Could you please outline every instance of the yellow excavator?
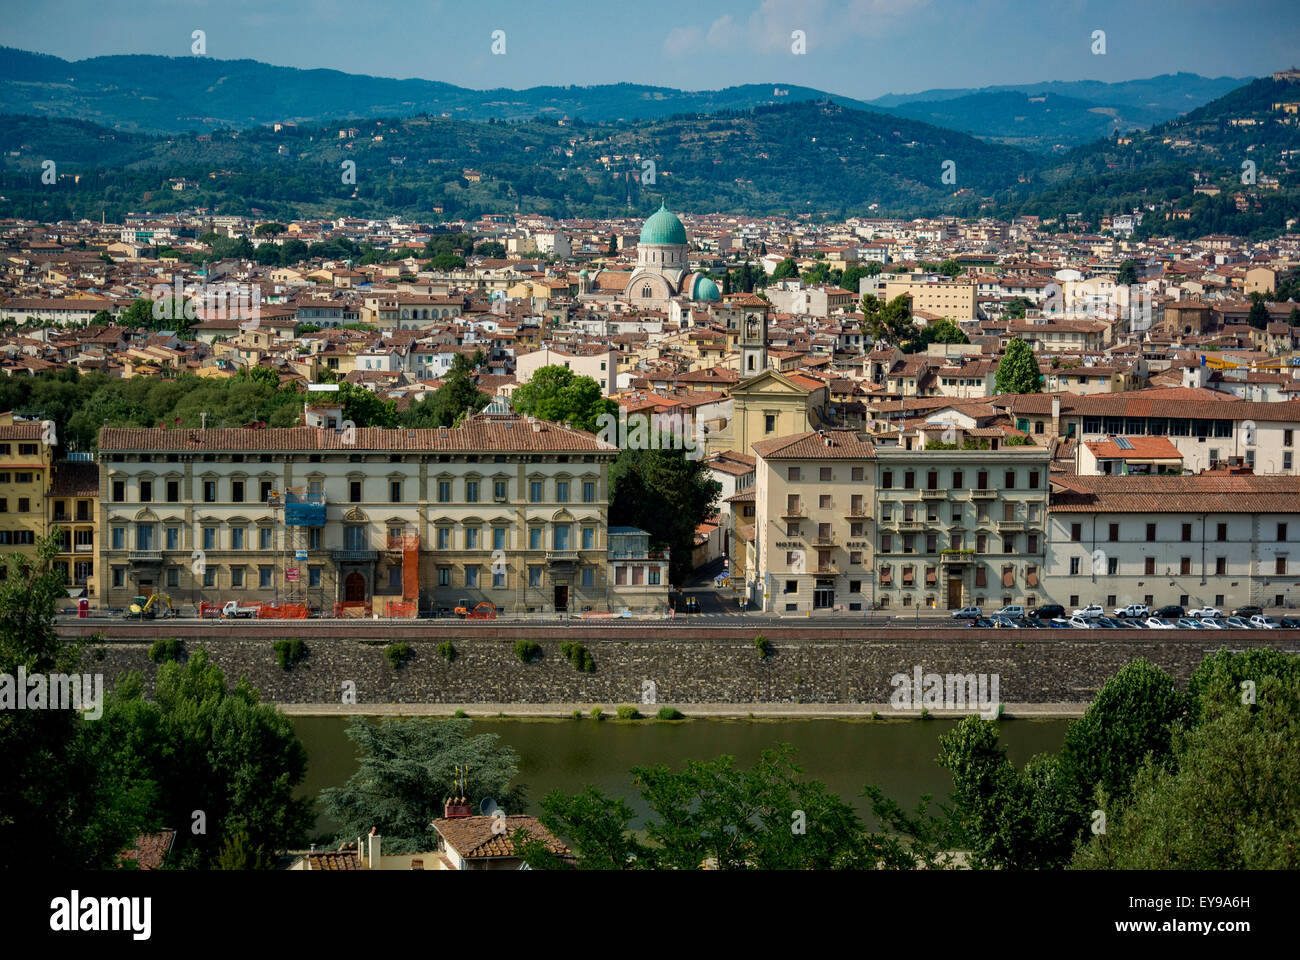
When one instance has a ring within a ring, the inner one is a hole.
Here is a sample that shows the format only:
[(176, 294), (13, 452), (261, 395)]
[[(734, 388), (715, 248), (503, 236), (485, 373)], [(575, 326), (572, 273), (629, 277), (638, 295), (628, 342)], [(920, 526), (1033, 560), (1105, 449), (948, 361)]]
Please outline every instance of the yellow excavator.
[(168, 595), (156, 593), (147, 597), (142, 595), (135, 597), (126, 614), (127, 618), (145, 619), (166, 618), (175, 616), (175, 611)]

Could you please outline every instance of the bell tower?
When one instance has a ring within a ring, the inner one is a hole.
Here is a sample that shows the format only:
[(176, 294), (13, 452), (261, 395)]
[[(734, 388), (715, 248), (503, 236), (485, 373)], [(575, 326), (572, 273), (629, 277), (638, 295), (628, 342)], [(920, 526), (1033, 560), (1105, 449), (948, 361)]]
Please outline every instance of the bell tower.
[(749, 294), (739, 302), (735, 301), (728, 305), (740, 309), (737, 343), (740, 353), (741, 368), (740, 373), (743, 380), (755, 376), (765, 371), (768, 367), (767, 353), (768, 313), (771, 305), (755, 295)]

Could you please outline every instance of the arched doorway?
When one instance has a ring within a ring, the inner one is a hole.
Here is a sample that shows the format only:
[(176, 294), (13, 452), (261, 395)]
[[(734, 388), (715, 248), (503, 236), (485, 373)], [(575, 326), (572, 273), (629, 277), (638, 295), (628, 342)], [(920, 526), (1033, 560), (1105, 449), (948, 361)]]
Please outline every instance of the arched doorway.
[(366, 601), (366, 583), (365, 578), (360, 572), (354, 572), (347, 575), (344, 584), (344, 602), (362, 602)]

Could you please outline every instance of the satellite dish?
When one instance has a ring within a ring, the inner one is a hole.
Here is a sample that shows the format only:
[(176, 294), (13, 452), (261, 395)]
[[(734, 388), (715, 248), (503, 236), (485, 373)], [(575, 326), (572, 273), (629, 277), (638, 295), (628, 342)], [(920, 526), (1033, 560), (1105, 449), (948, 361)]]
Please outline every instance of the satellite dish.
[(493, 798), (489, 797), (485, 797), (481, 801), (479, 806), (481, 814), (485, 816), (492, 816), (498, 808)]

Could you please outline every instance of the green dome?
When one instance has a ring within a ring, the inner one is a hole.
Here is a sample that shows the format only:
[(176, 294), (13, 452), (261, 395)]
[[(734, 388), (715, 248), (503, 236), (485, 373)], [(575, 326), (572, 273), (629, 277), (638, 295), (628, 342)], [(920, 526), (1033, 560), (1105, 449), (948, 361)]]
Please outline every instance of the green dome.
[(639, 237), (639, 244), (687, 245), (686, 231), (681, 221), (661, 204), (661, 208), (645, 222)]
[(707, 276), (700, 275), (694, 281), (691, 292), (691, 299), (698, 301), (712, 301), (716, 302), (721, 300), (720, 290), (715, 282)]

